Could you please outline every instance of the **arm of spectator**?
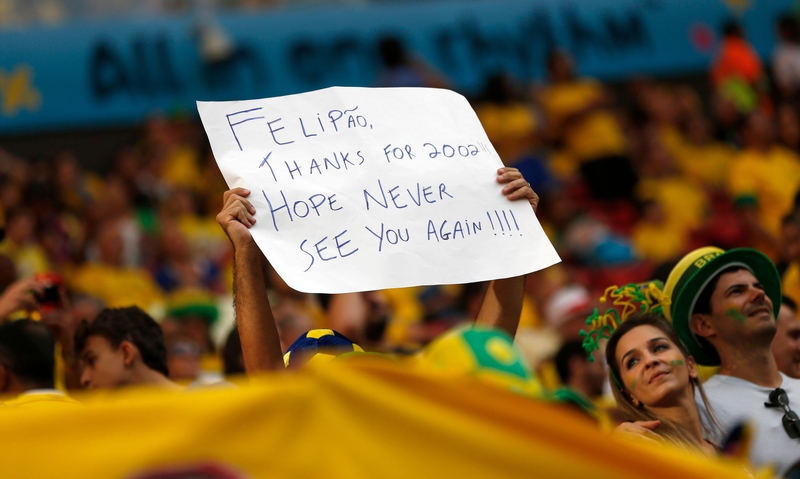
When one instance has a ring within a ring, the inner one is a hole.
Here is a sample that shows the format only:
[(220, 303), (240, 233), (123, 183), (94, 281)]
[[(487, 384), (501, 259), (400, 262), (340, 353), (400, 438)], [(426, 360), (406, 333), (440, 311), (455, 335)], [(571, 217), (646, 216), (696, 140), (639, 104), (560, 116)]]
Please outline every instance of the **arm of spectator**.
[[(476, 324), (481, 324), (503, 330), (513, 338), (516, 333), (521, 313), (524, 296), (525, 275), (510, 278), (495, 280), (490, 283), (477, 317)], [(539, 198), (519, 171), (514, 168), (502, 168), (498, 170), (497, 182), (505, 185), (502, 192), (510, 201), (526, 199), (535, 212), (538, 206)]]
[(5, 319), (7, 316), (15, 311), (23, 309), (28, 310), (34, 310), (37, 306), (34, 293), (43, 294), (45, 285), (31, 278), (16, 281), (7, 287), (0, 297), (0, 319)]
[(243, 188), (235, 188), (225, 192), (223, 198), (224, 207), (217, 216), (217, 220), (232, 243), (234, 251), (234, 304), (236, 320), (242, 346), (242, 351), (246, 372), (251, 373), (283, 368), (282, 352), (276, 325), (268, 299), (266, 287), (266, 260), (253, 239), (249, 229), (256, 221), (256, 210), (247, 199), (251, 192)]

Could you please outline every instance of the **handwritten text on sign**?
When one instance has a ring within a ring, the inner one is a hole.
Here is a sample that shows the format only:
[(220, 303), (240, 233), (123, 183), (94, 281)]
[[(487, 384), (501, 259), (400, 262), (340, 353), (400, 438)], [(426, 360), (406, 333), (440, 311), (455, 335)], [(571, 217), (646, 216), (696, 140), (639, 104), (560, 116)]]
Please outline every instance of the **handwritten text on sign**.
[(293, 96), (234, 102), (198, 102), (199, 112), (221, 171), (230, 187), (246, 187), (257, 211), (253, 237), (282, 278), (293, 288), (306, 292), (339, 293), (428, 284), (465, 283), (520, 275), (552, 265), (559, 259), (526, 201), (508, 202), (496, 180), (496, 171), (502, 164), (465, 98), (448, 90), (412, 88), (378, 89), (337, 87)]

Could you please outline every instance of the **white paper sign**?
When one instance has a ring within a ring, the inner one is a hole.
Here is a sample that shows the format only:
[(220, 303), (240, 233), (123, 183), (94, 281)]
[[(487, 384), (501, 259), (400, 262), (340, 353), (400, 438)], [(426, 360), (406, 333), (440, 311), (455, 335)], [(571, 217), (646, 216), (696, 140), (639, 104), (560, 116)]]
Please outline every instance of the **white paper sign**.
[(503, 166), (467, 100), (453, 91), (421, 88), (352, 88), (336, 87), (292, 96), (233, 102), (198, 102), (198, 109), (217, 161), (229, 187), (249, 188), (258, 221), (251, 230), (253, 238), (282, 278), (292, 287), (302, 292), (339, 293), (421, 285), (465, 283), (516, 276), (539, 270), (560, 261), (527, 201), (508, 201), (501, 193), (502, 186), (496, 182), (496, 170)]

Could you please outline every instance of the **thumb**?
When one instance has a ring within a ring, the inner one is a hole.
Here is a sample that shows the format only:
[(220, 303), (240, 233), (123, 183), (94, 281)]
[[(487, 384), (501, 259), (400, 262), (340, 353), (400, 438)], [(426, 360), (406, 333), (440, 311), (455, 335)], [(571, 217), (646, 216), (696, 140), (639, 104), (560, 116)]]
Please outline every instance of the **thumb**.
[(661, 424), (659, 420), (655, 420), (651, 421), (642, 421), (638, 423), (641, 426), (648, 429), (653, 430), (657, 429), (660, 425)]

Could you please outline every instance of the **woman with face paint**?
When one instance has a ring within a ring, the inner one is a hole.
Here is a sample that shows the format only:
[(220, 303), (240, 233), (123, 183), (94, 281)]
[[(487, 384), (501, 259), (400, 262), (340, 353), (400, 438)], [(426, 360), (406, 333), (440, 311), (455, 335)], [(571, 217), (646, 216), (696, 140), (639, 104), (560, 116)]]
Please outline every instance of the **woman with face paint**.
[[(650, 313), (633, 315), (619, 325), (608, 341), (606, 348), (606, 356), (614, 396), (621, 411), (628, 421), (617, 427), (616, 432), (645, 437), (658, 442), (666, 442), (710, 455), (716, 455), (718, 446), (707, 439), (715, 436), (716, 423), (699, 380), (695, 361), (686, 351), (672, 327), (661, 315)], [(711, 426), (705, 425), (701, 420), (695, 397), (697, 390), (709, 414)]]

